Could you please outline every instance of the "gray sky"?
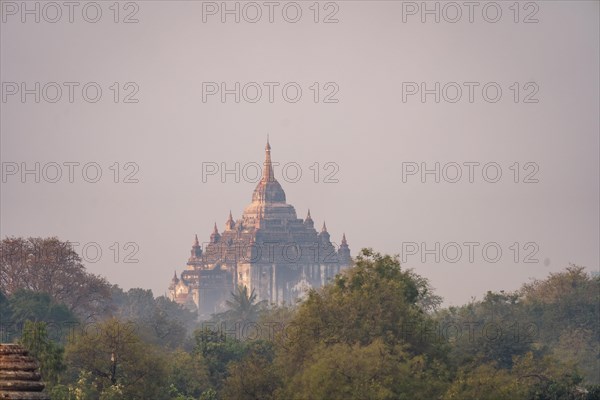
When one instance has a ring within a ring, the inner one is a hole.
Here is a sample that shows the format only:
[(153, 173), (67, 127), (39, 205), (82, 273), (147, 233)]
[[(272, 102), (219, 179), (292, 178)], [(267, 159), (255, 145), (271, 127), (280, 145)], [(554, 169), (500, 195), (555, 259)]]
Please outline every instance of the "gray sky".
[[(55, 236), (83, 244), (96, 242), (103, 255), (86, 267), (123, 287), (149, 288), (162, 295), (175, 269), (182, 271), (195, 233), (207, 242), (215, 220), (222, 231), (230, 208), (237, 219), (250, 201), (255, 183), (217, 175), (202, 176), (208, 162), (234, 170), (238, 162), (241, 175), (251, 175), (253, 163), (263, 163), (265, 136), (270, 135), (273, 161), (290, 166), (286, 180), (280, 166), (274, 172), (302, 219), (309, 207), (317, 227), (325, 220), (334, 241), (339, 242), (344, 231), (354, 255), (364, 246), (386, 253), (403, 253), (405, 265), (428, 277), (448, 304), (460, 304), (489, 290), (513, 290), (532, 277), (541, 278), (572, 263), (599, 269), (599, 1), (545, 1), (520, 3), (518, 16), (512, 2), (476, 2), (470, 23), (469, 8), (461, 6), (461, 18), (448, 3), (428, 2), (429, 8), (440, 7), (440, 23), (421, 11), (421, 2), (355, 1), (320, 2), (317, 24), (313, 2), (273, 2), (273, 22), (269, 22), (269, 8), (258, 1), (262, 16), (255, 24), (256, 9), (239, 2), (240, 23), (231, 14), (221, 23), (221, 2), (181, 1), (146, 1), (122, 3), (116, 24), (113, 2), (97, 2), (103, 14), (95, 24), (95, 5), (76, 3), (70, 24), (68, 7), (62, 6), (60, 19), (52, 8), (39, 3), (40, 23), (33, 14), (22, 15), (21, 2), (2, 1), (1, 46), (1, 153), (3, 173), (0, 228), (2, 236)], [(422, 184), (420, 174), (402, 176), (416, 166), (432, 169), (440, 164), (440, 183), (430, 173)], [(207, 94), (223, 82), (229, 90), (240, 82), (239, 104), (233, 95)], [(40, 82), (39, 104), (31, 93), (21, 102), (21, 83), (35, 92), (35, 82)], [(40, 183), (33, 174), (21, 176), (22, 163), (31, 170), (40, 162)], [(422, 250), (434, 248), (439, 242), (439, 262)], [(61, 165), (62, 177), (54, 184), (54, 163)], [(98, 163), (103, 176), (94, 184), (94, 163)], [(96, 85), (103, 90), (100, 99), (92, 104)], [(76, 162), (72, 184), (68, 176), (70, 162)], [(88, 245), (87, 260), (95, 259), (94, 245)], [(299, 182), (293, 182), (297, 165), (303, 171)], [(436, 104), (434, 83), (439, 82), (440, 101)], [(135, 250), (137, 263), (123, 262)], [(421, 82), (430, 92), (422, 103)], [(51, 104), (59, 85), (63, 97)], [(462, 178), (451, 184), (459, 164)], [(292, 102), (298, 86), (303, 93), (296, 103)], [(498, 168), (503, 172), (498, 182), (491, 184)], [(293, 21), (298, 7), (303, 11), (297, 23)], [(263, 96), (253, 104), (258, 86)], [(473, 183), (469, 182), (469, 165), (473, 165)], [(329, 173), (340, 182), (325, 182)], [(82, 177), (82, 165), (88, 164), (86, 178)], [(69, 84), (73, 89), (73, 103), (69, 101)], [(453, 103), (459, 87), (463, 97)], [(497, 247), (503, 254), (493, 263)], [(269, 102), (269, 87), (273, 87), (273, 102)], [(138, 23), (122, 23), (127, 16)], [(88, 84), (86, 101), (81, 89)], [(503, 93), (493, 102), (498, 87)]]

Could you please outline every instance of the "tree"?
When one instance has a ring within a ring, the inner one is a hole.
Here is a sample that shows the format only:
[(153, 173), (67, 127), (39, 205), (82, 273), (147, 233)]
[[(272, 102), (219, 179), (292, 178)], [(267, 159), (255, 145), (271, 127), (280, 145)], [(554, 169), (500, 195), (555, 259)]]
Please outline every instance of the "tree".
[(432, 322), (419, 306), (421, 294), (413, 273), (401, 270), (398, 259), (387, 255), (383, 256), (366, 248), (357, 257), (355, 267), (336, 277), (333, 283), (324, 287), (321, 291), (310, 291), (307, 300), (300, 306), (291, 324), (299, 328), (294, 330), (290, 329), (289, 345), (304, 353), (319, 342), (333, 343), (344, 342), (350, 344), (358, 343), (366, 345), (379, 338), (392, 345), (400, 343), (408, 344), (416, 354), (436, 345), (435, 341), (423, 337), (420, 333), (429, 328)]
[(535, 280), (522, 286), (518, 293), (527, 313), (538, 316), (539, 323), (552, 330), (539, 332), (544, 335), (545, 339), (554, 340), (559, 339), (555, 332), (565, 328), (574, 329), (587, 329), (595, 333), (600, 341), (599, 323), (600, 319), (600, 277), (592, 278), (579, 266), (571, 265), (563, 271), (556, 273), (551, 273), (546, 280)]
[(195, 337), (196, 345), (194, 349), (194, 354), (202, 357), (208, 369), (211, 385), (215, 388), (220, 390), (222, 384), (227, 375), (227, 368), (231, 362), (236, 362), (242, 359), (247, 349), (247, 344), (234, 338), (228, 338), (224, 332), (207, 329), (195, 330)]
[(574, 329), (566, 329), (561, 332), (557, 343), (551, 347), (550, 354), (562, 362), (573, 365), (575, 365), (587, 384), (600, 384), (600, 342), (594, 335), (594, 331), (587, 329), (576, 328)]
[[(453, 307), (436, 313), (436, 320), (441, 324), (468, 325), (475, 328), (452, 341), (451, 361), (459, 371), (446, 398), (583, 399), (593, 395), (596, 389), (589, 384), (598, 384), (600, 367), (599, 349), (600, 327), (598, 323), (600, 294), (600, 282), (597, 278), (593, 279), (580, 267), (570, 266), (563, 271), (550, 274), (547, 279), (532, 281), (513, 293), (501, 293), (488, 292), (483, 301), (474, 301), (462, 307)], [(533, 363), (544, 367), (540, 369), (533, 368)], [(515, 387), (527, 389), (520, 393)]]
[(5, 294), (0, 290), (0, 342), (8, 342), (12, 341), (13, 330), (12, 313), (9, 301)]
[(527, 392), (523, 386), (515, 379), (511, 375), (509, 370), (505, 369), (499, 368), (493, 363), (479, 364), (471, 370), (465, 369), (461, 370), (444, 396), (443, 400), (458, 400), (467, 399), (490, 400), (525, 400)]
[(22, 289), (48, 294), (54, 302), (65, 305), (83, 320), (99, 315), (104, 314), (107, 310), (110, 295), (108, 282), (103, 278), (86, 272), (80, 258), (69, 242), (63, 242), (54, 237), (48, 238), (13, 238), (5, 238), (0, 244), (0, 289), (7, 297)]
[(522, 286), (519, 292), (523, 314), (534, 319), (538, 329), (539, 342), (544, 345), (544, 350), (564, 363), (575, 363), (581, 372), (587, 384), (600, 384), (600, 277), (593, 278), (585, 272), (583, 267), (572, 264), (563, 271), (549, 274), (548, 278), (543, 280), (535, 280)]
[(30, 291), (21, 289), (15, 292), (8, 301), (11, 312), (11, 322), (20, 326), (23, 325), (26, 320), (60, 324), (76, 321), (76, 316), (70, 311), (66, 305), (54, 302), (48, 294)]
[(222, 394), (224, 398), (244, 400), (265, 399), (265, 400), (274, 399), (276, 389), (280, 387), (280, 379), (273, 364), (274, 352), (272, 342), (261, 341), (257, 341), (248, 344), (248, 349), (246, 353), (240, 361), (230, 363), (228, 367), (228, 375), (224, 382)]
[(236, 289), (236, 291), (231, 293), (231, 298), (225, 302), (229, 308), (226, 312), (213, 315), (212, 322), (220, 322), (230, 326), (240, 323), (255, 322), (266, 308), (266, 300), (256, 302), (257, 295), (253, 289), (250, 293), (247, 286), (239, 285)]
[(178, 304), (163, 296), (154, 298), (152, 291), (138, 288), (133, 288), (126, 292), (114, 284), (112, 291), (113, 304), (115, 309), (114, 314), (117, 318), (134, 322), (139, 327), (138, 331), (141, 337), (145, 341), (174, 349), (181, 346), (196, 320), (196, 315)]
[[(435, 338), (424, 334), (433, 331), (433, 321), (420, 305), (420, 301), (426, 293), (421, 290), (422, 284), (413, 272), (402, 270), (396, 257), (376, 253), (369, 249), (364, 249), (358, 256), (354, 267), (337, 276), (333, 282), (318, 291), (311, 291), (306, 301), (301, 304), (278, 343), (276, 363), (283, 380), (282, 398), (291, 397), (297, 388), (312, 388), (300, 391), (298, 398), (379, 398), (434, 398), (443, 393), (447, 376), (445, 369), (445, 346)], [(429, 376), (425, 371), (436, 371)], [(309, 395), (313, 390), (317, 395)]]
[(428, 279), (415, 273), (411, 268), (407, 272), (412, 280), (413, 280), (417, 288), (419, 294), (417, 302), (418, 306), (425, 312), (434, 312), (439, 308), (443, 301), (442, 297), (435, 294), (433, 289)]
[(572, 366), (566, 365), (549, 356), (535, 357), (531, 351), (522, 356), (515, 356), (512, 369), (501, 368), (495, 363), (486, 363), (462, 368), (453, 383), (444, 396), (443, 400), (463, 399), (502, 400), (589, 400), (595, 398), (589, 396), (590, 392), (579, 385), (581, 378), (573, 370)]
[(53, 301), (48, 294), (35, 292), (27, 290), (17, 290), (9, 299), (0, 294), (0, 312), (1, 340), (9, 342), (19, 338), (23, 332), (26, 322), (30, 321), (35, 322), (44, 322), (47, 333), (51, 340), (64, 344), (68, 336), (68, 332), (73, 326), (77, 324), (77, 317), (63, 304), (58, 304)]
[(523, 310), (519, 303), (519, 295), (512, 293), (496, 293), (488, 291), (484, 299), (459, 308), (453, 308), (437, 314), (437, 322), (442, 328), (451, 326), (458, 327), (460, 333), (453, 338), (451, 355), (455, 365), (463, 365), (469, 363), (480, 365), (493, 362), (502, 368), (511, 368), (514, 355), (521, 355), (533, 350), (538, 339), (537, 335), (538, 327)]
[(38, 322), (26, 321), (24, 325), (23, 333), (19, 341), (30, 353), (34, 357), (40, 362), (40, 372), (47, 385), (49, 390), (60, 382), (60, 376), (62, 372), (66, 370), (66, 365), (64, 361), (64, 348), (48, 338), (48, 334), (45, 322)]
[(122, 399), (165, 399), (168, 395), (168, 386), (166, 382), (166, 375), (165, 360), (161, 351), (150, 344), (142, 342), (137, 334), (135, 325), (113, 318), (88, 327), (66, 347), (66, 356), (74, 372), (87, 371), (91, 372), (91, 381), (101, 395), (114, 397), (122, 393)]
[(185, 398), (190, 397), (197, 400), (201, 394), (210, 387), (209, 374), (206, 363), (199, 354), (190, 354), (181, 350), (176, 350), (168, 356), (168, 372), (169, 376), (168, 381), (170, 385), (172, 397), (180, 396)]

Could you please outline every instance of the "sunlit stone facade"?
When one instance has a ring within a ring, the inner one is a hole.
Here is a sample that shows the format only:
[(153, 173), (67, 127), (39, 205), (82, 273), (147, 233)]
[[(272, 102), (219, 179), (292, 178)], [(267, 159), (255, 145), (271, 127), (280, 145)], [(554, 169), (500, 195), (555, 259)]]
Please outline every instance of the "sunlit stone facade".
[(240, 219), (235, 220), (230, 212), (223, 231), (219, 232), (216, 223), (209, 242), (202, 249), (196, 235), (187, 264), (179, 278), (175, 274), (169, 287), (170, 298), (197, 311), (201, 319), (224, 309), (226, 300), (237, 285), (244, 285), (257, 294), (257, 299), (277, 304), (290, 304), (306, 295), (308, 289), (322, 286), (352, 262), (350, 251), (344, 234), (338, 247), (332, 242), (324, 222), (320, 232), (316, 231), (309, 210), (306, 219), (298, 218), (294, 207), (286, 202), (286, 195), (279, 182), (275, 178), (271, 161), (271, 147), (267, 141), (263, 176), (252, 194), (252, 201), (245, 209)]

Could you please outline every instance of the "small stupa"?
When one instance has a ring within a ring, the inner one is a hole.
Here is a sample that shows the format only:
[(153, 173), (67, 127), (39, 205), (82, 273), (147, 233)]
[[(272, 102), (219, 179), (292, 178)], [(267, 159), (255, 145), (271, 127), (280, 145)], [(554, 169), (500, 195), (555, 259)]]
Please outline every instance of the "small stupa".
[(39, 365), (36, 359), (30, 356), (28, 351), (20, 345), (16, 344), (0, 344), (0, 400), (50, 400), (48, 393), (43, 392), (45, 385), (38, 370)]

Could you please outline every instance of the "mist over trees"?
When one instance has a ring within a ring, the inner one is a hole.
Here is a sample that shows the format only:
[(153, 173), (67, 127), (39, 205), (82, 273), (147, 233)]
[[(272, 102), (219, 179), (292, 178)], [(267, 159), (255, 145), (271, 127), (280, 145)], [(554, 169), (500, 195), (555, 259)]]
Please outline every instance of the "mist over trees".
[(488, 292), (482, 300), (474, 300), (464, 306), (444, 308), (428, 281), (413, 271), (402, 268), (397, 258), (365, 249), (355, 258), (355, 265), (321, 289), (311, 291), (302, 303), (280, 306), (257, 302), (253, 292), (243, 286), (232, 292), (228, 311), (199, 322), (193, 313), (166, 298), (140, 288), (125, 291), (88, 272), (66, 242), (53, 238), (7, 238), (1, 242), (0, 319), (2, 341), (20, 341), (39, 359), (44, 380), (53, 399), (128, 399), (178, 400), (205, 399), (524, 399), (600, 399), (600, 278), (589, 276), (582, 267), (572, 265), (543, 279), (525, 283), (516, 292)]

